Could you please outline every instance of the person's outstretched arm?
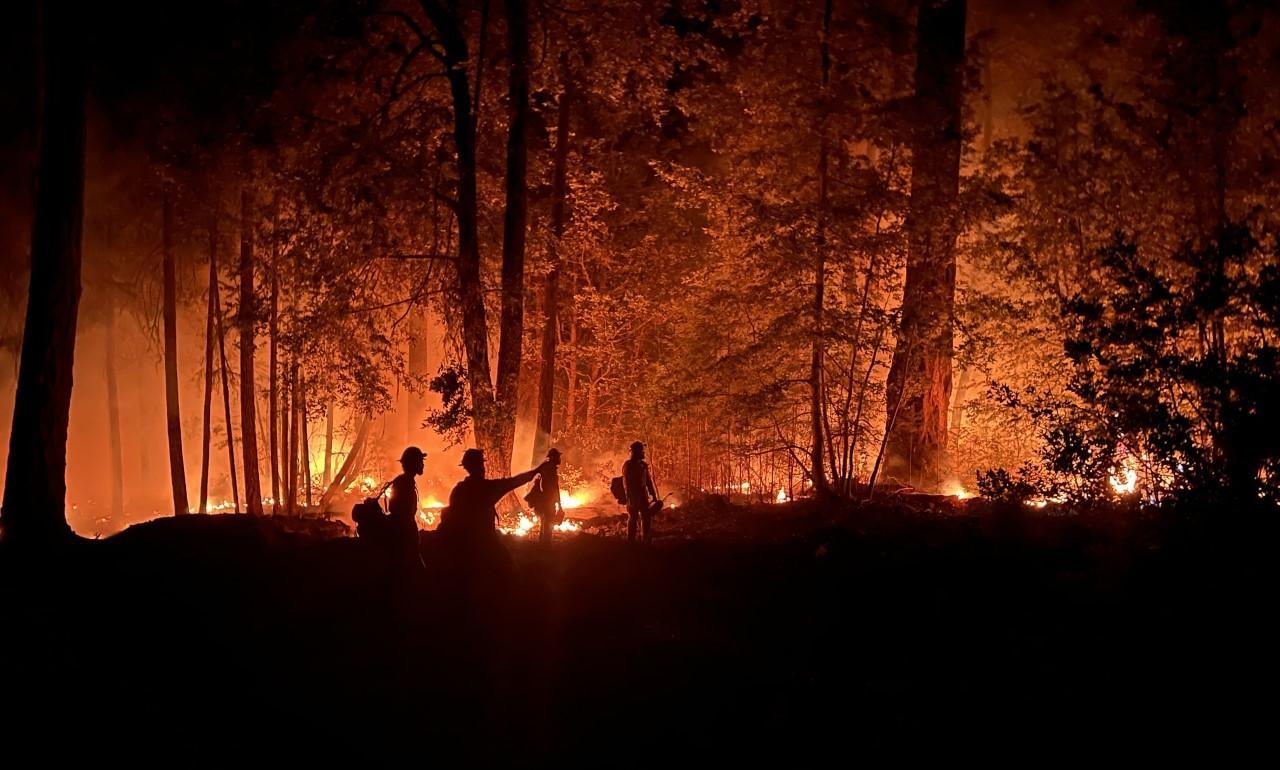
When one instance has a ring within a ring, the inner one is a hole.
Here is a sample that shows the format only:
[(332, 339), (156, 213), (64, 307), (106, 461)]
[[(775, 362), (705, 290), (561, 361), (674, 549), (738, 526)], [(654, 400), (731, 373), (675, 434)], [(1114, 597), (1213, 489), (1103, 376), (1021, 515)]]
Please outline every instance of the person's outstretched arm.
[(500, 491), (503, 495), (528, 483), (541, 471), (542, 465), (538, 466), (523, 473), (504, 479), (497, 479), (493, 480), (495, 488)]

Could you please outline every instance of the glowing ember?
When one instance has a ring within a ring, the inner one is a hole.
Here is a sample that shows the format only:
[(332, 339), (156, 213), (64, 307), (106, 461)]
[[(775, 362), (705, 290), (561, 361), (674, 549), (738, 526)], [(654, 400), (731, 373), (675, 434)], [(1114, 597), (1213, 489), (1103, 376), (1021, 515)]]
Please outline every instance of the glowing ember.
[(957, 483), (953, 483), (944, 487), (942, 494), (955, 497), (960, 500), (966, 500), (975, 497), (974, 493), (970, 492)]

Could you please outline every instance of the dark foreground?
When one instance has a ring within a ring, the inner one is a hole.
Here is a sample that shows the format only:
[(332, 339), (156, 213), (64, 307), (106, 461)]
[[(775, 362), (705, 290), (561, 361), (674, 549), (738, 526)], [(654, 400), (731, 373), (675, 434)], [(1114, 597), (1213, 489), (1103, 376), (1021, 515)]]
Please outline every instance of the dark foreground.
[(788, 765), (855, 761), (871, 752), (1004, 754), (1036, 761), (1123, 743), (1144, 752), (1210, 739), (1221, 753), (1246, 749), (1271, 722), (1271, 694), (1273, 601), (1249, 545), (1227, 548), (1184, 519), (910, 514), (901, 510), (821, 511), (799, 505), (680, 512), (653, 549), (636, 549), (612, 537), (580, 534), (557, 542), (550, 554), (527, 542), (508, 541), (517, 565), (512, 575), (483, 580), (440, 567), (429, 535), (423, 545), (434, 568), (410, 581), (396, 581), (379, 553), (357, 541), (286, 532), (273, 520), (231, 516), (160, 520), (35, 561), (9, 550), (0, 554), (8, 747), (50, 729), (62, 738), (40, 743), (55, 757), (70, 751), (156, 758), (179, 765), (212, 761), (400, 759), (399, 764), (484, 763), (630, 765), (779, 759)]

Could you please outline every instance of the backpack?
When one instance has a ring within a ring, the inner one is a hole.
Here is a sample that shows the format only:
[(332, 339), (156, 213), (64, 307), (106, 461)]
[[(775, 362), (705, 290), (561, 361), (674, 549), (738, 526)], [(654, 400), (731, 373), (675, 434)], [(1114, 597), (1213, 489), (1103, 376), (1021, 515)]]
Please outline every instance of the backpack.
[(383, 512), (379, 498), (367, 498), (353, 507), (351, 517), (356, 526), (357, 537), (377, 539), (383, 536), (388, 526), (387, 520), (388, 516)]
[(610, 483), (610, 491), (613, 496), (620, 505), (626, 505), (628, 501), (625, 486), (625, 482), (623, 476), (613, 477)]

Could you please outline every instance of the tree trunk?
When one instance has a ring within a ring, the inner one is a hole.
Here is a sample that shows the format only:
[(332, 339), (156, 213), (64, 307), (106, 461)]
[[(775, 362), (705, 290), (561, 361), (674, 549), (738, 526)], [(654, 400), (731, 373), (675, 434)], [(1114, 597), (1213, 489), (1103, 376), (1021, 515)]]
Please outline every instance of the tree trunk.
[(202, 413), (202, 442), (199, 513), (204, 514), (208, 512), (208, 494), (212, 431), (211, 418), (214, 359), (214, 346), (217, 280), (215, 254), (216, 246), (216, 234), (211, 220), (209, 232), (210, 240), (209, 244), (210, 252), (204, 366), (205, 370)]
[(278, 226), (276, 213), (273, 209), (272, 217), (271, 276), (269, 334), (269, 444), (272, 503), (273, 514), (279, 511), (280, 495), (279, 453), (277, 444), (279, 420), (278, 384), (278, 323), (279, 319), (278, 306), (279, 283), (278, 268), (278, 239), (275, 234)]
[(330, 483), (332, 479), (332, 453), (334, 422), (334, 404), (331, 399), (327, 405), (326, 412), (325, 449), (323, 479), (323, 484), (327, 487)]
[(85, 143), (85, 75), (76, 18), (45, 22), (42, 49), (44, 84), (37, 188), (31, 248), (31, 272), (0, 523), (6, 540), (34, 542), (64, 539), (71, 533), (65, 518), (65, 483), (66, 449), (81, 271), (81, 238), (83, 222)]
[(290, 515), (297, 515), (297, 509), (299, 485), (299, 451), (300, 447), (299, 434), (300, 411), (298, 403), (298, 365), (296, 358), (292, 361), (288, 381), (288, 385), (290, 396), (288, 410), (288, 435), (286, 442), (288, 461), (288, 478), (286, 483), (288, 491), (288, 511)]
[(111, 496), (110, 500), (112, 521), (119, 524), (123, 519), (123, 459), (118, 390), (118, 379), (115, 344), (115, 317), (114, 288), (109, 284), (106, 292), (107, 300), (105, 342), (105, 360), (107, 395), (107, 406), (111, 463)]
[(309, 446), (308, 423), (308, 413), (305, 392), (305, 378), (300, 372), (297, 384), (297, 392), (295, 400), (299, 413), (300, 437), (301, 445), (300, 450), (301, 462), (305, 493), (305, 505), (309, 508), (312, 504), (312, 483)]
[(166, 192), (162, 205), (162, 233), (164, 352), (167, 429), (172, 496), (175, 515), (186, 515), (189, 511), (182, 442), (182, 430), (180, 414), (177, 351), (176, 262), (172, 246), (172, 203), (170, 193)]
[(824, 468), (824, 387), (823, 378), (825, 281), (826, 269), (826, 228), (828, 189), (828, 164), (829, 146), (826, 117), (830, 60), (828, 34), (832, 11), (831, 0), (825, 0), (823, 29), (820, 41), (821, 82), (823, 104), (820, 119), (818, 173), (819, 193), (814, 294), (812, 310), (813, 318), (813, 337), (811, 347), (809, 385), (810, 391), (811, 443), (810, 464), (815, 496), (828, 497), (830, 490)]
[(567, 163), (569, 151), (569, 125), (573, 95), (573, 85), (569, 68), (567, 52), (562, 51), (560, 55), (562, 90), (559, 103), (553, 163), (553, 182), (551, 220), (552, 239), (549, 245), (551, 266), (545, 280), (543, 296), (544, 326), (542, 334), (537, 407), (532, 462), (536, 464), (541, 461), (552, 445), (557, 342), (559, 337), (559, 302), (558, 289), (561, 260), (559, 252), (559, 242), (564, 232), (567, 189)]
[(489, 357), (488, 325), (485, 308), (478, 235), (476, 131), (467, 71), (469, 56), (462, 20), (448, 7), (435, 0), (421, 0), (420, 5), (436, 30), (443, 50), (453, 109), (458, 188), (456, 210), (458, 229), (458, 255), (455, 265), (473, 423), (476, 443), (495, 457), (501, 453), (498, 449), (493, 383)]
[[(221, 308), (220, 288), (216, 282), (213, 296), (218, 349), (221, 385), (224, 409), (224, 423), (226, 434), (229, 473), (232, 490), (233, 507), (236, 513), (241, 512), (238, 478), (235, 455), (234, 429), (231, 406), (229, 369), (225, 347), (225, 328)], [(215, 251), (211, 249), (210, 256), (210, 271), (213, 276), (219, 275)], [(211, 244), (216, 238), (216, 232), (211, 234)]]
[[(429, 322), (423, 308), (416, 306), (410, 310), (409, 322), (410, 326), (410, 336), (408, 344), (408, 372), (413, 388), (408, 390), (406, 397), (406, 425), (405, 446), (418, 444), (418, 437), (426, 410), (425, 401), (418, 389), (421, 382), (420, 378), (427, 374), (428, 358), (427, 332), (426, 327)], [(326, 483), (329, 474), (326, 470)]]
[(528, 156), (529, 70), (528, 9), (525, 0), (505, 0), (509, 55), (509, 111), (506, 186), (506, 205), (504, 221), (500, 339), (497, 379), (497, 399), (495, 420), (497, 457), (492, 460), (504, 475), (510, 473), (513, 447), (524, 333), (523, 320), (524, 273), (528, 212), (527, 162)]
[(564, 414), (564, 425), (566, 429), (574, 428), (576, 418), (576, 408), (578, 376), (578, 352), (577, 348), (578, 328), (576, 312), (571, 310), (571, 316), (569, 320), (569, 337), (570, 349), (566, 366), (566, 384)]
[(291, 410), (292, 394), (288, 370), (283, 376), (284, 384), (280, 407), (280, 415), (281, 423), (279, 429), (281, 455), (280, 488), (281, 498), (277, 501), (279, 510), (288, 515), (293, 514), (293, 481), (294, 477), (291, 473), (292, 453), (292, 414)]
[(965, 38), (965, 0), (925, 0), (919, 11), (915, 82), (918, 119), (912, 142), (912, 190), (907, 218), (908, 258), (900, 329), (889, 376), (886, 403), (887, 414), (898, 413), (885, 455), (885, 473), (926, 489), (940, 485), (944, 474), (952, 373), (953, 334), (959, 168), (961, 149), (961, 115)]
[(255, 314), (253, 243), (250, 191), (242, 186), (240, 208), (241, 246), (239, 271), (240, 283), (238, 323), (240, 335), (239, 341), (241, 370), (240, 381), (242, 448), (244, 475), (245, 511), (250, 514), (262, 515), (262, 497), (259, 478), (258, 447), (256, 428), (254, 372), (255, 344)]

